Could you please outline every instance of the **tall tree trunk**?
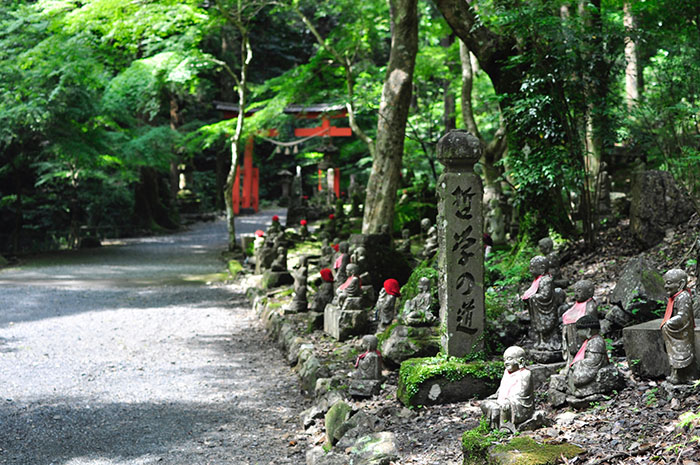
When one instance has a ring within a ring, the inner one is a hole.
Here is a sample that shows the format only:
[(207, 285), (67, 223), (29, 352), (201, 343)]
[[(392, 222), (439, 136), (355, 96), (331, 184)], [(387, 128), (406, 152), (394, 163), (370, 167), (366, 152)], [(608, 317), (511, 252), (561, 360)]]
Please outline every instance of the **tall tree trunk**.
[(239, 105), (239, 111), (236, 124), (236, 128), (231, 143), (231, 163), (224, 189), (224, 197), (226, 208), (226, 220), (228, 235), (228, 248), (231, 252), (236, 249), (235, 222), (235, 217), (233, 212), (232, 193), (239, 158), (240, 142), (242, 137), (245, 117), (245, 111), (247, 104), (248, 91), (247, 87), (248, 71), (253, 56), (248, 29), (242, 23), (238, 23), (238, 27), (241, 34), (241, 67), (239, 76), (233, 75), (237, 82)]
[(496, 164), (503, 156), (507, 147), (507, 143), (505, 127), (501, 124), (492, 141), (487, 144), (481, 135), (475, 120), (473, 112), (472, 92), (475, 73), (473, 67), (472, 56), (463, 41), (460, 40), (460, 58), (462, 70), (461, 94), (462, 102), (462, 114), (466, 129), (480, 139), (485, 148), (481, 161), (484, 168), (484, 209), (486, 213), (485, 232), (489, 232), (495, 243), (500, 244), (505, 242), (505, 225), (506, 219), (500, 206), (503, 201), (503, 194), (500, 182), (502, 171)]
[(624, 2), (623, 9), (623, 21), (626, 32), (624, 40), (625, 46), (625, 97), (627, 108), (631, 111), (636, 107), (640, 93), (638, 61), (638, 52), (634, 36), (636, 31), (636, 22), (632, 10), (631, 2), (629, 0)]
[[(443, 124), (445, 133), (456, 128), (456, 95), (451, 91), (450, 86), (451, 81), (448, 79), (442, 79), (441, 83), (443, 90)], [(440, 44), (447, 50), (454, 41), (454, 36), (450, 35), (441, 39)], [(456, 71), (455, 68), (456, 63), (449, 61), (447, 65), (451, 72)]]
[[(175, 153), (170, 162), (170, 170), (169, 174), (170, 188), (169, 192), (172, 204), (176, 205), (177, 194), (179, 190), (179, 166), (181, 160), (179, 154)], [(177, 129), (180, 125), (180, 117), (178, 101), (174, 94), (170, 94), (170, 101), (169, 113), (170, 119), (170, 127), (173, 131), (177, 131)]]
[(392, 26), (392, 39), (390, 55), (379, 111), (377, 131), (376, 150), (368, 183), (363, 220), (362, 232), (366, 234), (378, 231), (383, 224), (393, 225), (395, 200), (400, 178), (406, 125), (411, 97), (413, 75), (418, 45), (418, 33), (417, 0), (390, 0), (390, 11)]

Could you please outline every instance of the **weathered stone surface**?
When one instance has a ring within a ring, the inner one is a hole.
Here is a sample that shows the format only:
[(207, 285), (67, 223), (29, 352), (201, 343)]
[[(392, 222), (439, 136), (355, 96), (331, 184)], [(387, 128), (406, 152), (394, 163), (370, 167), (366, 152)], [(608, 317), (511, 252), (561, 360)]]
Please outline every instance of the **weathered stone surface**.
[(531, 372), (531, 374), (534, 386), (541, 386), (547, 382), (551, 376), (558, 372), (565, 367), (565, 362), (557, 362), (559, 363), (543, 364), (537, 364), (529, 365), (528, 368)]
[(299, 360), (295, 369), (298, 370), (298, 374), (300, 378), (302, 389), (306, 392), (314, 392), (317, 379), (327, 377), (329, 376), (328, 368), (321, 365), (321, 364), (317, 357), (314, 355), (312, 350), (304, 350), (299, 352)]
[(282, 286), (287, 285), (293, 284), (294, 281), (292, 275), (288, 272), (280, 272), (267, 270), (263, 272), (262, 282), (261, 284), (264, 289), (269, 289)]
[(340, 428), (345, 430), (341, 437), (336, 445), (337, 449), (341, 450), (345, 450), (353, 446), (359, 438), (368, 434), (375, 432), (375, 428), (381, 423), (378, 417), (368, 414), (364, 411), (360, 410), (349, 418)]
[(390, 432), (381, 432), (360, 437), (350, 451), (351, 459), (350, 463), (354, 465), (388, 465), (399, 458), (398, 449), (394, 433)]
[[(332, 405), (345, 400), (344, 396), (338, 391), (328, 391), (314, 402), (312, 406), (302, 412), (300, 416), (303, 424), (305, 428), (309, 426), (317, 419), (323, 418)], [(322, 378), (326, 380), (331, 378)]]
[(489, 450), (488, 455), (489, 463), (495, 465), (516, 465), (520, 464), (537, 465), (547, 465), (558, 463), (562, 455), (570, 459), (584, 452), (581, 447), (568, 443), (539, 443), (527, 436), (522, 436), (511, 439), (508, 443), (500, 445), (492, 446)]
[(326, 306), (324, 313), (324, 331), (338, 341), (343, 341), (354, 335), (359, 335), (365, 333), (369, 326), (369, 321), (367, 311), (363, 310), (344, 310), (332, 304)]
[[(668, 376), (670, 372), (670, 367), (665, 349), (660, 327), (662, 319), (658, 319), (627, 327), (623, 331), (624, 345), (628, 363), (633, 372), (640, 377), (657, 378)], [(695, 319), (695, 353), (700, 355), (700, 319)]]
[(349, 393), (352, 397), (365, 398), (371, 397), (380, 393), (383, 380), (361, 379), (353, 379), (349, 381)]
[(336, 453), (331, 451), (327, 452), (322, 446), (317, 446), (308, 450), (306, 454), (306, 465), (347, 465), (347, 457), (343, 454)]
[(435, 327), (414, 327), (399, 325), (393, 327), (389, 336), (382, 344), (381, 350), (385, 361), (398, 366), (404, 361), (411, 358), (420, 357), (428, 357), (436, 355), (440, 349), (440, 343), (439, 328)]
[(662, 311), (665, 307), (666, 294), (662, 277), (649, 262), (640, 257), (634, 257), (627, 262), (610, 298), (610, 302), (614, 305), (618, 305), (628, 314), (633, 316), (635, 321), (646, 321), (659, 317), (653, 311)]
[(338, 401), (326, 412), (325, 419), (326, 439), (328, 443), (335, 444), (342, 436), (342, 435), (347, 429), (341, 431), (341, 427), (350, 417), (352, 409), (348, 404), (342, 401)]
[(483, 251), (483, 226), (482, 207), (483, 187), (480, 177), (473, 172), (473, 165), (480, 159), (482, 148), (479, 139), (464, 130), (452, 130), (441, 138), (437, 146), (437, 158), (446, 167), (438, 181), (438, 215), (437, 222), (439, 250), (438, 254), (440, 315), (443, 328), (442, 341), (443, 350), (450, 356), (462, 357), (481, 349), (485, 320), (483, 278), (484, 274)]
[(644, 247), (650, 247), (663, 240), (665, 229), (687, 221), (694, 212), (692, 204), (686, 193), (679, 188), (670, 171), (651, 170), (637, 173), (634, 179), (631, 195), (630, 218), (630, 228), (635, 239)]
[(441, 360), (437, 357), (409, 359), (401, 364), (397, 393), (397, 397), (405, 406), (431, 405), (465, 401), (475, 398), (482, 399), (496, 392), (503, 370), (503, 364), (499, 362), (487, 362), (477, 361), (466, 363)]

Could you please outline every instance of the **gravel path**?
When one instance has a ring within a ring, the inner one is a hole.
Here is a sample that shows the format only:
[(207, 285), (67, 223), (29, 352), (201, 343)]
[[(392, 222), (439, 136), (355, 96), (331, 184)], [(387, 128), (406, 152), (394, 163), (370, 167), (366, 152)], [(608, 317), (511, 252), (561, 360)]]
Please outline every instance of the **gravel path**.
[[(220, 221), (192, 226), (188, 231), (172, 235), (137, 239), (93, 250), (46, 255), (0, 273), (0, 463), (29, 465), (176, 464), (303, 464), (297, 418), (304, 403), (295, 378), (276, 349), (266, 339), (240, 290), (223, 284), (204, 284), (224, 268), (218, 256), (225, 247), (225, 225)], [(266, 212), (254, 218), (242, 218), (241, 232), (257, 229), (272, 213)]]

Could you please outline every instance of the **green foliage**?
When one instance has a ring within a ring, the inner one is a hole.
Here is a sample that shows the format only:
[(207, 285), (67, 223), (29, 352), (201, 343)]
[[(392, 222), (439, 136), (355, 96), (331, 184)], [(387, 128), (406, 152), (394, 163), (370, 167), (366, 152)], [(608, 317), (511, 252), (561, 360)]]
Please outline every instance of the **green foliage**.
[(528, 237), (524, 237), (515, 245), (510, 249), (495, 249), (486, 261), (485, 266), (485, 287), (507, 287), (517, 285), (530, 277), (529, 269), (529, 265), (531, 258), (538, 254), (533, 245), (529, 243)]

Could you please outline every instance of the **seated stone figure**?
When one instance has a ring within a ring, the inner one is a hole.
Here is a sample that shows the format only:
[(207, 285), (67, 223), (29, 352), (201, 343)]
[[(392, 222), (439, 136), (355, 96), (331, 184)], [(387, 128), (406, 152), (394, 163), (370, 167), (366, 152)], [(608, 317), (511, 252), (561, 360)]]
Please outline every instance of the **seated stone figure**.
[(306, 312), (308, 304), (307, 297), (307, 285), (308, 263), (308, 257), (304, 256), (296, 267), (292, 273), (294, 280), (294, 294), (293, 299), (289, 307), (290, 311), (295, 312)]
[(524, 361), (526, 353), (520, 346), (510, 346), (504, 353), (505, 370), (498, 391), (480, 404), (480, 408), (489, 422), (490, 427), (494, 429), (506, 428), (514, 432), (521, 425), (534, 417), (534, 390), (531, 372), (525, 366)]
[(545, 256), (534, 256), (530, 262), (530, 271), (534, 279), (529, 289), (520, 298), (527, 303), (533, 331), (535, 335), (534, 350), (557, 351), (561, 350), (561, 341), (558, 326), (559, 321), (557, 308), (559, 303), (555, 297), (555, 291), (552, 278), (548, 273), (548, 262)]
[(407, 325), (412, 326), (430, 326), (437, 322), (437, 318), (434, 312), (438, 305), (432, 294), (430, 287), (430, 279), (426, 277), (422, 277), (419, 281), (418, 286), (418, 294), (413, 298), (407, 301), (404, 305), (403, 310), (400, 316), (401, 321)]
[(269, 236), (273, 236), (282, 232), (282, 228), (279, 220), (279, 216), (275, 215), (272, 217), (272, 221), (271, 224), (268, 228), (267, 231), (267, 235)]
[(359, 275), (359, 268), (354, 264), (350, 263), (347, 267), (347, 271), (349, 276), (344, 283), (339, 286), (336, 293), (337, 305), (342, 310), (360, 310), (364, 309), (363, 302), (362, 284)]
[(673, 269), (664, 274), (664, 287), (669, 297), (661, 328), (671, 370), (668, 380), (671, 384), (688, 384), (698, 378), (699, 373), (695, 351), (694, 321), (693, 304), (690, 292), (687, 288), (688, 277), (684, 271), (679, 269)]
[[(622, 376), (608, 358), (605, 341), (599, 334), (600, 324), (597, 316), (589, 315), (584, 315), (575, 323), (578, 336), (583, 342), (572, 361), (569, 372), (566, 376), (566, 402), (575, 407), (584, 407), (593, 402), (601, 400), (603, 395), (620, 388), (625, 384)], [(551, 382), (550, 387), (557, 387), (555, 382)]]
[(554, 244), (551, 238), (547, 237), (538, 240), (538, 247), (542, 255), (546, 257), (549, 263), (548, 272), (552, 276), (555, 286), (560, 287), (567, 287), (568, 283), (562, 276), (560, 264), (560, 259), (558, 254), (554, 249)]
[(383, 288), (380, 292), (375, 308), (376, 310), (375, 314), (379, 321), (377, 330), (380, 332), (390, 326), (394, 318), (395, 314), (396, 299), (400, 296), (400, 289), (397, 279), (389, 278), (384, 283)]
[(339, 249), (335, 256), (333, 267), (336, 273), (335, 277), (335, 281), (337, 285), (341, 285), (347, 280), (348, 276), (347, 267), (351, 260), (349, 253), (349, 244), (344, 241), (339, 243), (338, 248)]
[(431, 225), (427, 233), (427, 238), (422, 253), (422, 257), (425, 261), (431, 258), (437, 253), (438, 247), (437, 229), (435, 225)]
[(320, 274), (323, 282), (314, 296), (309, 308), (313, 312), (324, 312), (326, 305), (334, 298), (333, 276), (331, 270), (326, 268), (320, 270)]
[(403, 229), (401, 232), (402, 239), (396, 248), (399, 253), (410, 256), (411, 252), (410, 248), (411, 244), (410, 237), (410, 229)]
[(377, 350), (378, 342), (377, 338), (372, 335), (365, 335), (362, 339), (362, 343), (364, 352), (357, 357), (355, 364), (355, 371), (349, 383), (349, 394), (354, 397), (370, 397), (379, 393), (381, 389), (381, 384), (383, 380), (382, 371), (382, 358), (381, 353)]
[(277, 254), (275, 259), (272, 263), (270, 267), (270, 271), (283, 272), (287, 271), (287, 249), (281, 246), (276, 248)]
[(568, 368), (581, 345), (582, 341), (579, 341), (577, 336), (576, 323), (582, 316), (589, 315), (594, 317), (598, 320), (597, 302), (593, 299), (594, 291), (594, 284), (589, 280), (580, 280), (573, 285), (575, 303), (568, 308), (566, 312), (562, 315), (562, 342), (564, 359), (566, 362), (565, 373), (568, 372)]

